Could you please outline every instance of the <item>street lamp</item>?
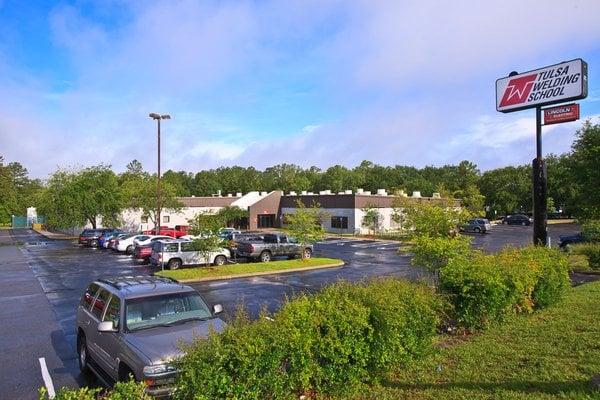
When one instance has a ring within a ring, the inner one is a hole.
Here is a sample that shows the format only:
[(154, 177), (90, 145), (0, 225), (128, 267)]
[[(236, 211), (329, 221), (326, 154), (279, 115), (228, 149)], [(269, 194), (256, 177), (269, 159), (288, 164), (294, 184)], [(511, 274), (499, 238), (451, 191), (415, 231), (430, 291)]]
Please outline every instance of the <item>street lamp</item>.
[(157, 113), (150, 113), (149, 117), (157, 121), (158, 143), (158, 164), (157, 187), (157, 208), (155, 226), (156, 234), (159, 235), (160, 233), (160, 223), (161, 203), (160, 180), (161, 176), (160, 161), (160, 135), (161, 119), (171, 119), (170, 115), (167, 114), (161, 115)]

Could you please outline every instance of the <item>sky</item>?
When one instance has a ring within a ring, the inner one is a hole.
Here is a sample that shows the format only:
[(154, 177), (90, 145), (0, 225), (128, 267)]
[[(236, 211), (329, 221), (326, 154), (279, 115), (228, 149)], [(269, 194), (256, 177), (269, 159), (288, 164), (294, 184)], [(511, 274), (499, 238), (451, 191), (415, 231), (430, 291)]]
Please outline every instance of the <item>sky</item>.
[[(535, 155), (535, 113), (532, 109), (503, 115), (495, 109), (495, 81), (514, 70), (522, 72), (580, 57), (589, 64), (589, 97), (581, 102), (581, 117), (600, 124), (600, 0), (489, 1), (305, 0), (268, 1), (120, 0), (86, 1), (0, 0), (0, 153), (7, 162), (20, 161), (33, 177), (44, 178), (58, 168), (107, 164), (122, 172), (129, 161), (137, 158), (150, 172), (156, 170), (157, 152), (156, 122), (147, 117), (151, 111), (171, 115), (172, 119), (163, 122), (161, 137), (161, 169), (196, 171), (230, 165), (265, 167), (281, 163), (293, 163), (306, 167), (314, 165), (324, 169), (336, 164), (352, 167), (366, 159), (382, 165), (446, 165), (468, 159), (484, 170), (529, 162)], [(543, 127), (544, 154), (568, 152), (581, 121)]]

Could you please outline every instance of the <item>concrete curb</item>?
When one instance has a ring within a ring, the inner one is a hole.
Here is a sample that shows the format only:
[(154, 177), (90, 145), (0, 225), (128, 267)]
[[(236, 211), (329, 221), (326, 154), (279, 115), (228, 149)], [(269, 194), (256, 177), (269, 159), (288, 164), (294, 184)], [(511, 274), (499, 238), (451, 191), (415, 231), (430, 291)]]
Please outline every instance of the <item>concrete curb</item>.
[(572, 272), (587, 275), (600, 275), (600, 271), (590, 270), (573, 269)]
[(43, 230), (33, 229), (35, 232), (44, 236), (49, 239), (60, 240), (74, 240), (78, 239), (77, 237), (64, 234), (60, 233), (56, 233)]
[(341, 261), (342, 262), (309, 267), (295, 268), (283, 270), (265, 271), (241, 274), (220, 276), (218, 277), (208, 277), (192, 279), (182, 279), (177, 281), (181, 283), (188, 283), (203, 282), (225, 280), (229, 280), (233, 279), (269, 275), (282, 274), (296, 272), (330, 268), (339, 267), (345, 265), (345, 262)]

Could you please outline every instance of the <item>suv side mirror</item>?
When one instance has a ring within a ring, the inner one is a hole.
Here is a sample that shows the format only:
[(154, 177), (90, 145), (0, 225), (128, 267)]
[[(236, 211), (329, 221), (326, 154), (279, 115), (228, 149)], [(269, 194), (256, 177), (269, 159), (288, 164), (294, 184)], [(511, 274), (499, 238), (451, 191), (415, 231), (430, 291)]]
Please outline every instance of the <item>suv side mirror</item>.
[(223, 308), (221, 304), (217, 304), (213, 306), (213, 312), (214, 314), (218, 314), (223, 312)]
[(112, 321), (103, 321), (105, 322), (100, 322), (97, 327), (98, 332), (117, 332), (117, 330), (114, 326), (114, 325)]

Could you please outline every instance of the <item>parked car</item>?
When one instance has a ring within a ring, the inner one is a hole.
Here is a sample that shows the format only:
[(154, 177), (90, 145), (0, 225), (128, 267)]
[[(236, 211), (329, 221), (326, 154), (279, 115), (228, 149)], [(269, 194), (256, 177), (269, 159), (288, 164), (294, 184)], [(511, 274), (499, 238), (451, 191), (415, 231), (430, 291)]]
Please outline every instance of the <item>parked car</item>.
[[(193, 243), (188, 240), (176, 240), (166, 241), (160, 240), (153, 243), (151, 252), (150, 263), (152, 266), (170, 269), (176, 269), (187, 266), (198, 265), (207, 265), (207, 260), (202, 252), (194, 250)], [(218, 266), (224, 265), (231, 256), (229, 249), (220, 249), (209, 254), (209, 263)]]
[(491, 229), (491, 224), (489, 220), (484, 218), (476, 218), (471, 220), (459, 227), (460, 231), (468, 232), (483, 233), (488, 233)]
[(124, 237), (118, 239), (115, 244), (115, 248), (117, 251), (124, 252), (128, 254), (132, 254), (134, 250), (135, 246), (134, 240), (138, 240), (143, 241), (149, 238), (151, 235), (137, 235), (133, 235)]
[[(188, 225), (177, 225), (173, 228), (165, 226), (160, 226), (158, 235), (162, 235), (167, 236), (174, 238), (180, 238), (180, 237), (188, 234)], [(142, 232), (145, 234), (152, 235), (156, 235), (156, 229), (152, 229)]]
[(519, 225), (528, 226), (534, 221), (529, 216), (522, 214), (512, 214), (506, 216), (502, 218), (502, 224), (511, 225)]
[(192, 288), (165, 278), (150, 276), (124, 276), (96, 280), (88, 285), (80, 300), (76, 315), (77, 348), (79, 368), (83, 372), (91, 371), (97, 375), (116, 381), (128, 380), (131, 374), (135, 380), (145, 382), (147, 393), (155, 397), (172, 396), (177, 370), (170, 362), (182, 356), (181, 343), (208, 336), (210, 331), (221, 332), (226, 325), (217, 315), (223, 311), (222, 306), (218, 304), (210, 308), (198, 292)]
[(142, 263), (146, 263), (149, 261), (151, 254), (152, 248), (150, 244), (146, 244), (148, 245), (137, 245), (132, 253), (135, 260)]
[(169, 239), (173, 239), (172, 237), (163, 235), (144, 235), (144, 237), (136, 239), (134, 239), (133, 244), (134, 242), (134, 246), (139, 246), (148, 245), (158, 240)]
[(103, 233), (98, 240), (98, 247), (101, 248), (107, 249), (108, 247), (108, 241), (114, 236), (123, 233), (120, 229), (114, 229), (106, 228), (108, 229), (104, 229)]
[(237, 242), (237, 254), (242, 257), (252, 260), (260, 259), (261, 262), (270, 262), (274, 257), (281, 256), (286, 256), (289, 258), (294, 258), (304, 253), (304, 258), (311, 258), (313, 251), (313, 245), (302, 246), (293, 238), (289, 238), (285, 235), (276, 233), (264, 234), (263, 240), (245, 241), (241, 241)]
[(570, 245), (587, 242), (589, 240), (586, 240), (582, 233), (576, 233), (578, 234), (564, 235), (560, 235), (559, 238), (559, 248), (563, 250), (567, 250)]
[(120, 233), (120, 234), (113, 235), (108, 241), (108, 248), (111, 249), (116, 250), (116, 248), (115, 247), (118, 240), (125, 237), (132, 236), (133, 234), (124, 233)]
[(101, 235), (102, 231), (98, 229), (85, 229), (80, 234), (78, 239), (78, 243), (83, 245), (90, 246), (91, 246), (91, 242), (94, 241), (95, 245), (97, 246), (97, 241)]

